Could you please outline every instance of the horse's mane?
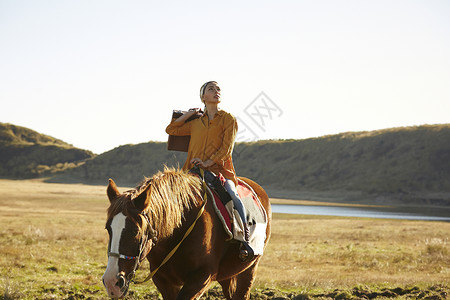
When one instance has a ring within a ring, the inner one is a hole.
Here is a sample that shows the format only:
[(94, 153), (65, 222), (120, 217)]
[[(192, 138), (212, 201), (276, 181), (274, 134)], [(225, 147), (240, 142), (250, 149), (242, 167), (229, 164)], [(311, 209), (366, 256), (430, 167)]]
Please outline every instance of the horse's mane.
[(168, 236), (172, 234), (173, 230), (182, 224), (184, 211), (198, 205), (201, 200), (201, 191), (202, 187), (201, 182), (197, 177), (182, 170), (165, 167), (163, 172), (160, 171), (151, 178), (146, 178), (135, 188), (127, 191), (120, 195), (110, 206), (108, 210), (108, 219), (121, 212), (133, 219), (138, 218), (138, 213), (132, 201), (136, 197), (150, 185), (150, 202), (147, 210), (150, 220), (154, 229), (156, 229), (160, 238)]

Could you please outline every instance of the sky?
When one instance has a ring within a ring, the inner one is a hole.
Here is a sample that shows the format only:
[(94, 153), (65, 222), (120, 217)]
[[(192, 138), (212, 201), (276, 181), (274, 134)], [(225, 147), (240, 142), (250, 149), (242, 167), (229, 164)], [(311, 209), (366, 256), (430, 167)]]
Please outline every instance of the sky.
[(350, 131), (365, 131), (396, 127), (450, 123), (450, 0), (349, 1), (324, 0), (230, 1), (192, 1), (40, 0), (0, 0), (0, 121), (26, 127), (98, 154), (122, 145), (168, 140), (165, 130), (174, 109), (184, 110), (203, 106), (199, 97), (200, 85), (209, 80), (217, 80), (222, 90), (221, 108), (237, 116), (239, 127), (237, 141), (250, 141), (272, 139), (302, 139)]

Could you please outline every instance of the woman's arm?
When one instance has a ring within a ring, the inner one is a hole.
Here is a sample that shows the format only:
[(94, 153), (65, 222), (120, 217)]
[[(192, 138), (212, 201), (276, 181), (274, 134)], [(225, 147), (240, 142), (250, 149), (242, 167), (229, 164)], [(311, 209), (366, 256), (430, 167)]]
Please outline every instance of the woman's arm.
[(190, 135), (191, 127), (191, 122), (189, 122), (185, 123), (185, 121), (195, 114), (198, 113), (199, 109), (190, 109), (190, 110), (175, 120), (170, 123), (166, 128), (166, 133), (170, 135), (181, 136)]

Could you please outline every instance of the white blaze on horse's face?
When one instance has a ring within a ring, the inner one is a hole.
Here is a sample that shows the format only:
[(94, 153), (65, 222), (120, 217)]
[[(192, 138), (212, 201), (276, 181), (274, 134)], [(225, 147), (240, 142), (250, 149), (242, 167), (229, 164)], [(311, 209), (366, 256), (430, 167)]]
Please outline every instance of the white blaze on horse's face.
[[(118, 281), (117, 276), (119, 272), (119, 267), (118, 263), (120, 258), (113, 256), (109, 256), (106, 270), (103, 276), (103, 281), (107, 291), (109, 297), (116, 298), (121, 296), (120, 288), (116, 285)], [(122, 212), (113, 217), (111, 224), (110, 243), (110, 252), (119, 253), (120, 238), (125, 227), (126, 216)]]

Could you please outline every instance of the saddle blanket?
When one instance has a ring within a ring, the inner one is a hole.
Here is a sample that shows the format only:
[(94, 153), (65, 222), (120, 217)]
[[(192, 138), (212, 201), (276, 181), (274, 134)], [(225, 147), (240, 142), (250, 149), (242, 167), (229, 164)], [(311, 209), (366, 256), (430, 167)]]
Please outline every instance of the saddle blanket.
[[(238, 179), (237, 191), (244, 206), (247, 214), (247, 222), (250, 234), (249, 237), (249, 245), (253, 250), (255, 255), (263, 255), (264, 243), (266, 238), (267, 216), (266, 212), (252, 188), (242, 180)], [(226, 232), (230, 239), (234, 239), (240, 241), (244, 241), (244, 233), (241, 219), (238, 213), (234, 208), (233, 201), (229, 201), (224, 205), (217, 194), (207, 187), (212, 199), (214, 199), (213, 203), (217, 214), (223, 225)], [(237, 227), (233, 225), (237, 223)]]

